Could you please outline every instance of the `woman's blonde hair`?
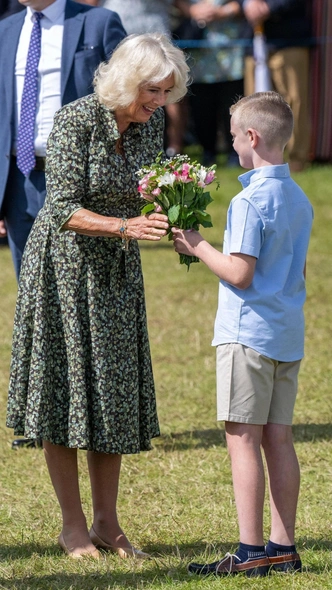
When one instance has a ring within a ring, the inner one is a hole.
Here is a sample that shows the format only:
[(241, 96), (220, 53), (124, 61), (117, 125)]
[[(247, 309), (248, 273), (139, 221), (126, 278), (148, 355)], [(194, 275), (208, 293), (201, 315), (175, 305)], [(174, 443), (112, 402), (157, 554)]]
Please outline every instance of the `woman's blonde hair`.
[(94, 81), (95, 91), (100, 101), (113, 110), (126, 107), (137, 98), (140, 89), (144, 84), (157, 83), (174, 74), (174, 85), (167, 97), (167, 103), (173, 103), (178, 101), (186, 94), (189, 83), (189, 70), (184, 52), (176, 47), (166, 35), (159, 33), (147, 33), (140, 35), (131, 35), (122, 40), (113, 53), (109, 61), (101, 64), (95, 72)]
[(257, 130), (261, 135), (265, 143), (268, 148), (277, 147), (283, 149), (289, 140), (293, 130), (293, 114), (290, 105), (285, 101), (281, 95), (273, 91), (258, 92), (243, 98), (231, 106), (230, 113), (236, 121), (236, 123), (245, 134), (249, 127)]

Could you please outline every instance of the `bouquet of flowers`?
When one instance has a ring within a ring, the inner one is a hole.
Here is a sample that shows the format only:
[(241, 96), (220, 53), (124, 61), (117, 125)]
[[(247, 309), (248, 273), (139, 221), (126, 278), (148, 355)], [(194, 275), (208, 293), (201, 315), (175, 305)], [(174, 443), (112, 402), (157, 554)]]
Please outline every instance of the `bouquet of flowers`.
[[(216, 179), (215, 165), (207, 168), (195, 161), (191, 162), (187, 155), (177, 155), (169, 159), (164, 159), (160, 153), (156, 160), (149, 168), (145, 167), (138, 171), (139, 181), (138, 190), (143, 198), (150, 203), (142, 207), (142, 215), (155, 210), (155, 204), (159, 205), (161, 212), (167, 215), (170, 225), (182, 229), (193, 229), (198, 230), (200, 224), (204, 227), (212, 227), (211, 217), (205, 210), (207, 205), (213, 201), (209, 192), (205, 191), (205, 187), (216, 181), (219, 189), (219, 183)], [(189, 271), (190, 263), (199, 262), (197, 257), (180, 254), (180, 264), (186, 264)], [(169, 229), (169, 240), (172, 237)]]

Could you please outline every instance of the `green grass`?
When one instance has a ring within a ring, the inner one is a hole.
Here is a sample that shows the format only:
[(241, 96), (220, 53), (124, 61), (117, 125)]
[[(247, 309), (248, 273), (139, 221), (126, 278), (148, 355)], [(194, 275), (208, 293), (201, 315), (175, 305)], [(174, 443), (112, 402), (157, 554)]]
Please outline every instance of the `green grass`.
[[(305, 310), (307, 326), (306, 353), (300, 376), (299, 391), (294, 420), (294, 437), (302, 472), (302, 478), (297, 527), (297, 547), (303, 560), (304, 572), (296, 576), (276, 574), (264, 579), (228, 578), (220, 580), (192, 578), (187, 575), (186, 567), (189, 560), (211, 560), (237, 547), (238, 533), (230, 470), (222, 423), (216, 423), (215, 394), (215, 350), (210, 346), (217, 301), (218, 281), (202, 263), (192, 265), (189, 272), (179, 264), (171, 244), (164, 240), (159, 245), (141, 243), (150, 336), (161, 428), (162, 433), (151, 452), (124, 458), (120, 489), (119, 510), (121, 524), (133, 543), (155, 555), (149, 562), (121, 561), (114, 555), (107, 555), (100, 563), (71, 560), (62, 554), (55, 543), (62, 523), (41, 450), (11, 450), (12, 432), (4, 427), (12, 324), (16, 293), (16, 284), (9, 252), (6, 247), (0, 248), (0, 449), (0, 587), (12, 590), (99, 590), (123, 588), (142, 588), (180, 590), (224, 588), (308, 590), (332, 589), (331, 459), (332, 449), (332, 362), (330, 352), (332, 337), (332, 271), (331, 262), (332, 240), (332, 167), (313, 167), (295, 177), (311, 199), (315, 210), (315, 221), (309, 252), (307, 274), (308, 297)], [(215, 226), (203, 233), (217, 248), (221, 246), (227, 205), (231, 197), (241, 189), (236, 176), (242, 171), (219, 168), (220, 187), (210, 208)], [(79, 454), (82, 496), (89, 524), (91, 520), (90, 493), (84, 451)], [(266, 505), (266, 538), (269, 530), (269, 513)]]

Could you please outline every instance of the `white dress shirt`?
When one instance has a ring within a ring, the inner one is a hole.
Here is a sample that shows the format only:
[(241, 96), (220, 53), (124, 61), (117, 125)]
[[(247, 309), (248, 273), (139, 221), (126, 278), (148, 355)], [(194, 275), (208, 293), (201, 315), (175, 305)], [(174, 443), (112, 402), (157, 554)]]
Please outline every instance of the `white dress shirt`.
[[(45, 157), (47, 140), (53, 125), (53, 118), (55, 113), (61, 106), (61, 62), (65, 4), (67, 0), (57, 0), (42, 11), (44, 16), (41, 20), (41, 56), (38, 68), (38, 95), (35, 131), (35, 155)], [(21, 32), (16, 57), (15, 71), (16, 89), (16, 115), (13, 153), (16, 153), (16, 141), (19, 122), (27, 56), (33, 22), (32, 18), (34, 11), (28, 6), (27, 12)]]

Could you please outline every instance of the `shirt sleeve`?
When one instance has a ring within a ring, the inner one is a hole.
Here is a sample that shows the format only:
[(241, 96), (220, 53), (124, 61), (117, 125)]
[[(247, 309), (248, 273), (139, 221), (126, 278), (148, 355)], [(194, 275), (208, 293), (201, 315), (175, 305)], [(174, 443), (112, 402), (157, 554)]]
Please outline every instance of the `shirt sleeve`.
[(259, 258), (261, 248), (263, 243), (264, 235), (264, 223), (259, 213), (253, 204), (246, 199), (242, 198), (235, 198), (231, 203), (228, 213), (227, 226), (225, 234), (225, 245), (228, 254), (240, 253)]

